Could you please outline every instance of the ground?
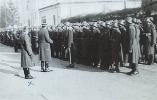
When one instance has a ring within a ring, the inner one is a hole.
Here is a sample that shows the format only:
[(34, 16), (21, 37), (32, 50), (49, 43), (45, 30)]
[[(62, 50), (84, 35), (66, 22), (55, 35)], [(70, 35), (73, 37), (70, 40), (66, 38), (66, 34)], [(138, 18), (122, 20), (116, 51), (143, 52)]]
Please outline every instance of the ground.
[[(65, 66), (68, 65), (68, 62), (56, 59), (52, 59), (50, 66), (54, 71), (48, 73), (44, 73), (40, 72), (40, 64), (37, 55), (34, 61), (36, 65), (31, 69), (31, 74), (36, 78), (32, 80), (25, 80), (24, 78), (23, 71), (20, 67), (20, 53), (14, 53), (14, 49), (10, 47), (0, 44), (0, 100), (157, 100), (157, 64), (151, 65), (153, 66), (141, 65), (139, 66), (139, 70), (140, 74), (135, 76), (129, 76), (123, 73), (131, 70), (127, 68), (120, 68), (122, 73), (110, 73), (93, 68), (89, 66), (84, 66), (79, 64), (73, 69), (65, 69)], [(18, 73), (21, 76), (14, 76)]]

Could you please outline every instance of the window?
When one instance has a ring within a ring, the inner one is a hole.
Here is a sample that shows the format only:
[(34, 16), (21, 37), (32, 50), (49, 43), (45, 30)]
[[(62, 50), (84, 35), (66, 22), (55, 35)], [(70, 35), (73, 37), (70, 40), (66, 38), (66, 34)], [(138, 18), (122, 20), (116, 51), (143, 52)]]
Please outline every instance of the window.
[(46, 16), (43, 16), (42, 19), (42, 23), (46, 23)]

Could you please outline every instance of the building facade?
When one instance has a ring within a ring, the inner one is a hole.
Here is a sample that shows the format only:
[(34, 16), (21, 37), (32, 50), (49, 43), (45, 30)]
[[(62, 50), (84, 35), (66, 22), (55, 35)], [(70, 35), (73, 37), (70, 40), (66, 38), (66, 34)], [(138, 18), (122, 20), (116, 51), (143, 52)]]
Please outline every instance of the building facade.
[(46, 22), (49, 25), (56, 25), (62, 22), (61, 21), (61, 20), (67, 18), (75, 16), (83, 16), (88, 14), (103, 13), (107, 13), (112, 11), (121, 10), (125, 8), (132, 8), (141, 7), (141, 0), (83, 0), (74, 0), (68, 1), (64, 0), (60, 0), (55, 2), (53, 2), (55, 3), (49, 6), (44, 7), (40, 9), (39, 8), (40, 22), (42, 23)]

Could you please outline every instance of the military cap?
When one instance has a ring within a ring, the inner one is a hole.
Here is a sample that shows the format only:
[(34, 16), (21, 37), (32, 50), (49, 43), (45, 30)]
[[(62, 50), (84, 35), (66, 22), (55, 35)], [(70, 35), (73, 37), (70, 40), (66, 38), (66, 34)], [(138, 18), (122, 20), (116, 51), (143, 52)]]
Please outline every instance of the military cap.
[(82, 26), (88, 26), (89, 24), (85, 21), (83, 21), (82, 24)]
[(149, 20), (154, 21), (154, 18), (152, 17), (149, 18), (151, 19)]
[(105, 21), (104, 23), (103, 21), (100, 25), (105, 27), (106, 25)]
[(93, 25), (95, 27), (99, 26), (98, 25), (97, 22), (94, 22)]
[(137, 19), (135, 18), (134, 18), (131, 20), (135, 23), (137, 23)]
[(118, 26), (118, 22), (117, 21), (113, 21), (112, 26), (115, 28), (119, 27)]
[(125, 25), (125, 21), (123, 20), (119, 20), (119, 24), (121, 25)]
[(146, 22), (152, 23), (151, 22), (151, 21), (150, 17), (148, 17), (146, 18)]
[(66, 26), (70, 26), (71, 23), (70, 22), (66, 22), (65, 24)]
[(126, 22), (131, 23), (132, 23), (132, 17), (127, 17), (126, 20)]
[(111, 22), (109, 21), (104, 22), (107, 24), (105, 25), (111, 25)]

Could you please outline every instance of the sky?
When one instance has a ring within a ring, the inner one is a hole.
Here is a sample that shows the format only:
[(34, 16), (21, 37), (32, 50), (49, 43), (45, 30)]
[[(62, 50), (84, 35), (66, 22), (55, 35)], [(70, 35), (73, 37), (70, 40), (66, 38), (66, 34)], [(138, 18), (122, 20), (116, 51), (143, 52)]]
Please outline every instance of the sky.
[[(53, 4), (57, 2), (83, 2), (96, 1), (110, 1), (108, 0), (36, 0), (40, 3), (37, 4), (39, 4), (39, 8), (41, 8), (47, 6), (51, 4)], [(1, 1), (5, 2), (10, 0), (0, 0), (0, 4), (3, 2)], [(15, 3), (19, 0), (11, 0), (14, 1)], [(119, 0), (112, 0), (115, 1), (121, 1)], [(131, 1), (136, 1), (134, 0), (130, 0)], [(128, 0), (126, 0), (126, 1), (130, 1)], [(124, 0), (120, 0), (123, 1), (124, 1)], [(20, 0), (22, 1), (24, 0)]]

